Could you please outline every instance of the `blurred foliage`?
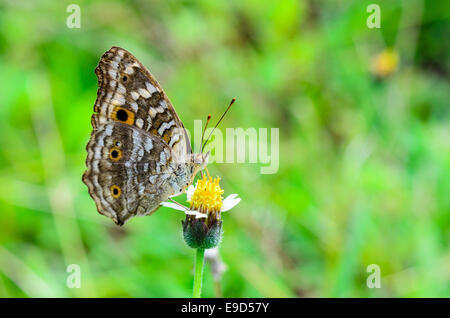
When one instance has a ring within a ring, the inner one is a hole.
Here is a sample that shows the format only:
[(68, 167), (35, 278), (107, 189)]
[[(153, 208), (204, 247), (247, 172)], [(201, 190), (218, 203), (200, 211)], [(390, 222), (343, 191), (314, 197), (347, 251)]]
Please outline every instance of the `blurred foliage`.
[[(236, 107), (226, 116), (222, 127), (280, 127), (280, 169), (275, 175), (260, 175), (260, 164), (210, 164), (210, 173), (221, 176), (225, 194), (238, 193), (244, 200), (224, 217), (224, 238), (219, 252), (227, 266), (221, 285), (224, 297), (450, 297), (450, 213), (449, 72), (449, 4), (444, 1), (376, 1), (381, 7), (381, 29), (368, 29), (366, 25), (368, 1), (259, 1), (174, 1), (75, 1), (81, 7), (81, 29), (66, 28), (67, 6), (74, 1), (48, 1), (1, 0), (0, 5), (0, 126), (0, 208), (0, 297), (190, 297), (192, 288), (194, 252), (183, 243), (181, 228), (182, 214), (163, 207), (152, 217), (134, 218), (121, 229), (99, 213), (80, 178), (85, 168), (86, 146), (91, 129), (90, 119), (98, 85), (94, 70), (102, 54), (112, 46), (121, 46), (135, 54), (160, 81), (187, 128), (192, 129), (194, 119), (204, 119), (210, 112), (217, 119), (232, 97), (237, 97)], [(382, 278), (381, 289), (366, 288), (368, 264), (379, 264)], [(68, 264), (81, 265), (81, 289), (66, 288)], [(207, 267), (203, 296), (214, 297), (214, 281)], [(395, 58), (384, 63), (378, 59), (383, 52), (393, 52)], [(390, 65), (390, 71), (377, 74), (375, 65)]]

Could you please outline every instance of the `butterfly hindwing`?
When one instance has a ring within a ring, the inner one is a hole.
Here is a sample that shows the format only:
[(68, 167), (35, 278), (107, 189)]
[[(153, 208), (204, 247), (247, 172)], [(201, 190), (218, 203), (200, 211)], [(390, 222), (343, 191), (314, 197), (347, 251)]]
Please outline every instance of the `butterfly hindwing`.
[(158, 137), (129, 125), (116, 122), (110, 122), (101, 125), (94, 131), (87, 146), (88, 156), (86, 160), (87, 169), (83, 176), (83, 181), (88, 187), (90, 195), (94, 200), (100, 213), (112, 218), (118, 224), (122, 224), (129, 218), (135, 215), (147, 215), (156, 210), (169, 189), (161, 186), (171, 173), (167, 170), (172, 159), (170, 147)]
[(119, 47), (113, 47), (103, 55), (96, 69), (99, 84), (92, 122), (94, 129), (107, 122), (116, 121), (137, 127), (163, 139), (176, 155), (182, 156), (191, 152), (190, 143), (182, 123), (165, 93), (151, 73), (129, 52)]

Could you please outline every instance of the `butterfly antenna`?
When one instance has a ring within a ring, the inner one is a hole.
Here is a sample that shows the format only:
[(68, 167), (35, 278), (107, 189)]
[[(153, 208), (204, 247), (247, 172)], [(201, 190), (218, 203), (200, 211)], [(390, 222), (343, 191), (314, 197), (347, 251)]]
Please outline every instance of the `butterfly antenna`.
[(201, 145), (203, 145), (203, 143), (205, 132), (209, 123), (211, 119), (211, 115), (208, 115), (207, 120), (205, 126), (203, 130), (201, 141)]
[[(211, 115), (209, 114), (207, 118), (207, 120), (205, 126), (203, 130), (201, 141), (200, 147), (203, 143), (205, 132), (209, 123), (211, 119)], [(203, 172), (201, 171), (200, 170), (201, 178), (203, 178)]]
[[(205, 147), (211, 136), (214, 131), (220, 123), (229, 110), (236, 100), (236, 98), (233, 98), (230, 103), (229, 105), (221, 117), (216, 124), (206, 140), (203, 144), (201, 150), (202, 153), (204, 148)], [(203, 143), (203, 139), (202, 137), (202, 141)]]

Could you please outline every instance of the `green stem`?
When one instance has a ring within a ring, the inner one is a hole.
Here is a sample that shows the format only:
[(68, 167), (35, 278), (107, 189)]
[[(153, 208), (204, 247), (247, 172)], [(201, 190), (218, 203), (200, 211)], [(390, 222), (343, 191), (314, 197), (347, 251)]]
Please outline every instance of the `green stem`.
[(205, 250), (201, 248), (198, 248), (196, 252), (195, 269), (194, 279), (193, 294), (193, 298), (200, 298), (201, 296), (202, 283), (202, 279), (204, 263), (204, 252)]

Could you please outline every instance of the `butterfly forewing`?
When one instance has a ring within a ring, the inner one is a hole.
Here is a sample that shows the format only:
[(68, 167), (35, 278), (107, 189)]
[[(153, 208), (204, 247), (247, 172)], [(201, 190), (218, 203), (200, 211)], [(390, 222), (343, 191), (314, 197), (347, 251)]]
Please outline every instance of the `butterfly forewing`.
[(180, 156), (191, 152), (190, 144), (182, 123), (170, 101), (157, 81), (151, 74), (130, 52), (118, 47), (113, 47), (103, 55), (95, 71), (98, 77), (99, 87), (95, 104), (92, 122), (94, 127), (112, 120), (135, 126), (163, 139), (172, 149), (174, 153)]

